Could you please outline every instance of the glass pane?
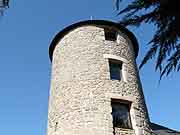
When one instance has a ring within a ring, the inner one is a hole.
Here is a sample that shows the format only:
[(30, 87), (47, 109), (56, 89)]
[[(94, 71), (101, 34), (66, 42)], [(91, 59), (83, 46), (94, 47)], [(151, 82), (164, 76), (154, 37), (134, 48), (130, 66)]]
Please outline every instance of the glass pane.
[(109, 63), (110, 65), (110, 76), (112, 80), (121, 80), (121, 70), (122, 64), (120, 63), (118, 63), (110, 61)]
[(129, 106), (125, 104), (119, 103), (114, 102), (113, 104), (112, 102), (112, 111), (113, 121), (113, 125), (114, 127), (125, 128), (132, 128), (131, 126), (130, 117), (129, 110)]

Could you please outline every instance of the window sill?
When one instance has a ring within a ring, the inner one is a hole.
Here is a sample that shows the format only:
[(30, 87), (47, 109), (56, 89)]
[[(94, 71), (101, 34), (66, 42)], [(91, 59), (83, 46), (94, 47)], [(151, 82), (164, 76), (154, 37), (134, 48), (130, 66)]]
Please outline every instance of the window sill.
[(115, 135), (120, 135), (126, 133), (128, 133), (128, 135), (134, 135), (134, 133), (135, 133), (133, 129), (124, 128), (120, 128), (116, 127), (114, 129)]

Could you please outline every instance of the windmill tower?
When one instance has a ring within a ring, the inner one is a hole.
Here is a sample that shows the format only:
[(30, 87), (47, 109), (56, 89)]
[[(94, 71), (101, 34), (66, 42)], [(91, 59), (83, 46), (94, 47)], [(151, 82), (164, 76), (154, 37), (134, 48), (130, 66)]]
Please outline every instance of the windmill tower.
[(145, 103), (136, 63), (136, 58), (138, 54), (138, 44), (133, 34), (125, 28), (115, 23), (101, 20), (90, 20), (77, 23), (70, 26), (59, 32), (53, 40), (50, 46), (49, 52), (52, 63), (52, 73), (50, 93), (49, 103), (48, 126), (48, 135), (150, 135), (151, 131), (149, 127), (149, 119)]

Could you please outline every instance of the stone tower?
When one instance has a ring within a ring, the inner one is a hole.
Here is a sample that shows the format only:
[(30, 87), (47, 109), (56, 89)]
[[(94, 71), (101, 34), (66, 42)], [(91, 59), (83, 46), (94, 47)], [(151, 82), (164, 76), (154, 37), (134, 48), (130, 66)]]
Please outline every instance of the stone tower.
[(150, 135), (151, 131), (149, 127), (149, 120), (141, 85), (135, 59), (136, 60), (138, 53), (138, 44), (133, 34), (125, 28), (115, 23), (102, 20), (88, 20), (90, 21), (85, 21), (74, 24), (66, 28), (56, 35), (50, 46), (49, 52), (52, 63), (52, 73), (49, 103), (48, 126), (48, 135)]

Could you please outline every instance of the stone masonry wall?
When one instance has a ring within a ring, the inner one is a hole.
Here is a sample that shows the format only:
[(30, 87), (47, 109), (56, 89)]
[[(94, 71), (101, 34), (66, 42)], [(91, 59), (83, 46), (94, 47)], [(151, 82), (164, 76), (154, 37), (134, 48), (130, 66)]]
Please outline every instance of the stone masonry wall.
[[(63, 37), (56, 47), (53, 54), (52, 71), (51, 85), (49, 103), (48, 128), (48, 135), (113, 135), (112, 111), (111, 104), (111, 98), (120, 99), (125, 99), (132, 102), (130, 113), (132, 122), (133, 130), (124, 130), (121, 135), (150, 135), (149, 120), (142, 90), (136, 65), (135, 58), (131, 43), (125, 35), (119, 31), (117, 42), (109, 41), (105, 40), (104, 33), (104, 29), (96, 26), (83, 26), (73, 30)], [(123, 63), (123, 68), (126, 79), (126, 81), (110, 80), (109, 66), (108, 59), (103, 55), (117, 57), (122, 59)]]

